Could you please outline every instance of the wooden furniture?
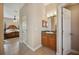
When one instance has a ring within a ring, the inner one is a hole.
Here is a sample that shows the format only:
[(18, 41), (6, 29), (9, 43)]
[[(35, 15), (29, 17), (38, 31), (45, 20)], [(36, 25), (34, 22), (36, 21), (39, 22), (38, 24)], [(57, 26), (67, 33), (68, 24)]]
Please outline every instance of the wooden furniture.
[[(16, 30), (20, 30), (14, 25), (10, 25), (7, 29), (4, 30), (4, 38), (6, 39), (19, 37), (19, 31)], [(12, 32), (8, 32), (7, 34), (7, 30), (8, 30)]]
[(17, 31), (13, 32), (7, 33), (4, 34), (5, 37), (4, 38), (6, 39), (19, 37), (19, 32)]
[(56, 34), (51, 34), (44, 32), (42, 32), (42, 38), (41, 42), (42, 40), (42, 45), (49, 48), (53, 50), (56, 50)]

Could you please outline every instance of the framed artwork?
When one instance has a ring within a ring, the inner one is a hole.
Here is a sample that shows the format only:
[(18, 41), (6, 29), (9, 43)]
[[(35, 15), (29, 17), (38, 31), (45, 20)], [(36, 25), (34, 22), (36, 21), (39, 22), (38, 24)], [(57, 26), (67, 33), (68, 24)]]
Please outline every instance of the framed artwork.
[(46, 27), (47, 29), (47, 21), (43, 20), (42, 21), (42, 27)]

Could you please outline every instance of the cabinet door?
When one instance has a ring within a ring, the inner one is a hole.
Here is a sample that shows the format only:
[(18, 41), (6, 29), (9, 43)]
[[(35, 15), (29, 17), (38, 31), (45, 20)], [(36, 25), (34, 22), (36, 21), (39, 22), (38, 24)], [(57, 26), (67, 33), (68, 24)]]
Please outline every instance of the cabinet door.
[(56, 40), (54, 36), (52, 35), (50, 35), (48, 36), (49, 40), (48, 38), (49, 42), (48, 46), (49, 44), (49, 48), (54, 49), (52, 50), (56, 50)]
[(43, 36), (42, 37), (42, 45), (47, 47), (48, 45), (48, 40), (46, 35), (45, 35)]

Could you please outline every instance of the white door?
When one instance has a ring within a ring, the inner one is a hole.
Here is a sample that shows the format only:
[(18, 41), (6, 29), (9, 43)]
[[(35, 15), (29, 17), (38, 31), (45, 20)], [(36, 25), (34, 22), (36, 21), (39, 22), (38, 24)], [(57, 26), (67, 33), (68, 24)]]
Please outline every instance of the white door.
[(65, 8), (63, 8), (63, 54), (68, 54), (70, 52), (71, 48), (71, 11)]

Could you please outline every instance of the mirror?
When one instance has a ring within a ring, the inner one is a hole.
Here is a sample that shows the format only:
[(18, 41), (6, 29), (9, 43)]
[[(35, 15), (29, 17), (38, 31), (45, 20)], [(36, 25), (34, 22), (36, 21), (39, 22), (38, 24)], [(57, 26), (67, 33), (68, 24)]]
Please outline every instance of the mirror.
[(48, 30), (55, 31), (56, 32), (57, 20), (57, 16), (55, 15), (53, 16), (48, 17)]

